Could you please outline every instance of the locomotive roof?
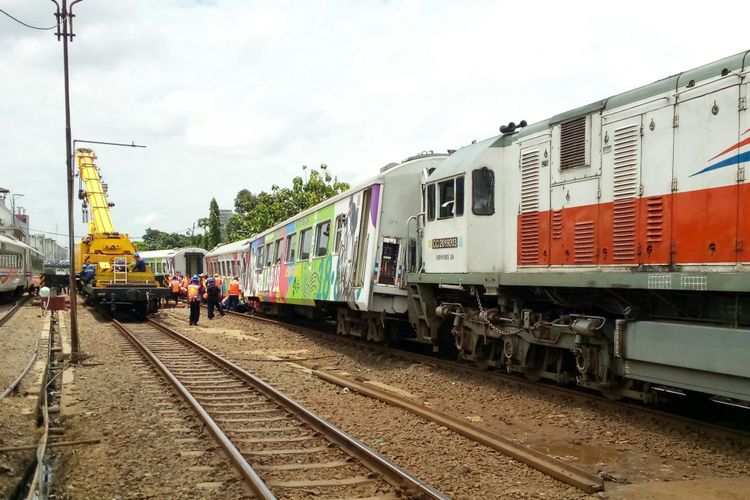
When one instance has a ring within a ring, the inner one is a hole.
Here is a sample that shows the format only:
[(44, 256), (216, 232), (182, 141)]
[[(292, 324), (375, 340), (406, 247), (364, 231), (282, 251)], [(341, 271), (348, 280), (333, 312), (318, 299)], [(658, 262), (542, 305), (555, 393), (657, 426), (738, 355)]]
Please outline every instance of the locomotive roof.
[[(500, 135), (461, 148), (439, 166), (430, 177), (438, 179), (449, 177), (473, 168), (475, 160), (489, 147), (505, 147), (522, 137), (528, 136), (547, 129), (551, 126), (604, 110), (617, 108), (672, 91), (676, 92), (705, 79), (720, 77), (737, 70), (742, 70), (750, 66), (750, 51), (746, 51), (661, 79), (649, 84), (555, 115), (548, 119), (531, 124), (515, 134)], [(490, 146), (485, 144), (491, 140)]]

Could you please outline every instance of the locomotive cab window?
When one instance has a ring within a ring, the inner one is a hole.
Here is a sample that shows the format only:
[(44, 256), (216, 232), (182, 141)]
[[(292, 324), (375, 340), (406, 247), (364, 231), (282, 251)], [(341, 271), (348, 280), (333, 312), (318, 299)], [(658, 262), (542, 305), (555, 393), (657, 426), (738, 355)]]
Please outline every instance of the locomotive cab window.
[(463, 176), (438, 183), (439, 199), (439, 219), (445, 219), (463, 215), (463, 207), (464, 195), (463, 191), (464, 185), (464, 177)]
[(427, 189), (426, 204), (427, 220), (432, 221), (435, 219), (435, 183), (427, 185)]
[(490, 215), (494, 214), (494, 172), (486, 167), (472, 171), (472, 212), (476, 215)]
[(330, 220), (319, 224), (316, 227), (316, 244), (315, 257), (323, 257), (327, 255), (328, 246), (330, 237), (330, 227), (331, 223)]
[(307, 260), (310, 256), (310, 252), (312, 244), (312, 228), (308, 228), (300, 232), (299, 255), (299, 260)]

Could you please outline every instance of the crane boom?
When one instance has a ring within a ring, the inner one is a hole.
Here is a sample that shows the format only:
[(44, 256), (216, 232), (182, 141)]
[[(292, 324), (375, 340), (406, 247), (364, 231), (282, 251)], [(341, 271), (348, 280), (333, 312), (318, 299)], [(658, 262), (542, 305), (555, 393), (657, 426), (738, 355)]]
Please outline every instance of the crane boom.
[(79, 170), (79, 177), (83, 185), (83, 190), (78, 196), (82, 198), (85, 197), (91, 217), (89, 223), (89, 234), (106, 234), (115, 232), (110, 213), (108, 200), (102, 184), (98, 168), (93, 161), (97, 158), (91, 149), (76, 149), (76, 157)]

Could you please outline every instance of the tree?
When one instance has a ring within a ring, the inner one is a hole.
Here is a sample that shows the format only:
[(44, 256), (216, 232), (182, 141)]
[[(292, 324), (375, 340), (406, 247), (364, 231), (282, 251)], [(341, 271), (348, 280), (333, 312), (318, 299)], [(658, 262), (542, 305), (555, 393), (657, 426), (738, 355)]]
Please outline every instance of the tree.
[(137, 242), (137, 248), (139, 251), (156, 250), (178, 248), (190, 246), (192, 243), (190, 236), (184, 235), (177, 233), (169, 233), (155, 229), (147, 228), (141, 242)]
[[(273, 185), (270, 193), (263, 191), (257, 194), (252, 193), (246, 189), (239, 191), (235, 199), (235, 213), (231, 216), (227, 225), (227, 232), (230, 240), (235, 240), (247, 238), (264, 230), (337, 194), (349, 189), (349, 184), (331, 178), (326, 165), (321, 165), (321, 172), (314, 169), (310, 170), (309, 178), (305, 181), (301, 176), (294, 177), (291, 187), (285, 188)], [(303, 170), (307, 170), (307, 166), (303, 166)]]
[(208, 231), (205, 233), (206, 243), (205, 249), (209, 250), (221, 243), (221, 232), (219, 212), (219, 207), (214, 197), (210, 203), (208, 223)]

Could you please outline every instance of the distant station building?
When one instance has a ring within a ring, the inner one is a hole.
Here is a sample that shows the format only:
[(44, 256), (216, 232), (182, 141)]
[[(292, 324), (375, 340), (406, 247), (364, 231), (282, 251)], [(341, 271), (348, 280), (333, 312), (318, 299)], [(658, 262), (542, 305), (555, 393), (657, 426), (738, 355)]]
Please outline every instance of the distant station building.
[(58, 262), (68, 260), (68, 249), (59, 245), (55, 239), (47, 237), (42, 234), (33, 234), (28, 237), (28, 244), (32, 247), (43, 253), (45, 262)]

